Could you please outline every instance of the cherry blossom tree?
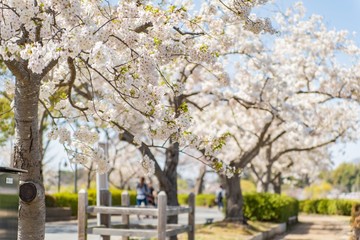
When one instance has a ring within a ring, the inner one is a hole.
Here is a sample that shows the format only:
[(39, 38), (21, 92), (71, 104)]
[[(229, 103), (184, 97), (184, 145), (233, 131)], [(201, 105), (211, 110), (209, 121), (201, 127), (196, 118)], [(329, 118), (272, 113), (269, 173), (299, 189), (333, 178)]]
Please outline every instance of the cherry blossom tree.
[(142, 158), (141, 152), (138, 151), (137, 147), (132, 144), (124, 143), (117, 135), (113, 137), (107, 142), (109, 154), (108, 152), (108, 157), (111, 167), (109, 171), (108, 170), (109, 181), (112, 185), (119, 189), (126, 189), (130, 187), (131, 180), (138, 177), (143, 176), (146, 171), (139, 163), (139, 159), (143, 159)]
[(301, 180), (305, 177), (312, 181), (319, 177), (319, 174), (326, 169), (331, 168), (331, 157), (328, 149), (329, 145), (335, 143), (331, 140), (327, 143), (323, 143), (327, 146), (320, 147), (316, 146), (299, 148), (293, 148), (293, 151), (288, 151), (284, 153), (285, 151), (274, 153), (274, 150), (271, 145), (265, 147), (255, 159), (250, 163), (250, 167), (252, 174), (258, 185), (258, 190), (266, 192), (269, 192), (271, 185), (273, 191), (278, 194), (281, 194), (281, 186), (283, 183), (283, 179), (292, 179), (295, 181)]
[[(44, 191), (41, 180), (38, 109), (39, 99), (44, 109), (54, 108), (59, 111), (59, 116), (65, 116), (70, 120), (80, 116), (84, 122), (92, 122), (91, 115), (98, 114), (101, 118), (116, 119), (126, 115), (143, 118), (149, 122), (154, 121), (154, 116), (163, 110), (156, 106), (161, 87), (156, 87), (159, 66), (190, 51), (185, 42), (175, 36), (178, 41), (170, 41), (174, 32), (173, 27), (179, 25), (184, 15), (181, 9), (165, 12), (124, 1), (118, 8), (101, 6), (95, 1), (80, 2), (76, 1), (2, 1), (0, 5), (2, 10), (0, 56), (15, 78), (14, 108), (16, 125), (15, 166), (27, 170), (27, 174), (22, 175), (21, 180), (30, 183), (36, 187), (36, 198), (29, 203), (21, 202), (19, 228), (19, 239), (44, 239)], [(53, 139), (58, 137), (62, 143), (69, 143), (68, 150), (73, 153), (76, 162), (84, 163), (89, 157), (96, 161), (98, 171), (104, 172), (108, 169), (107, 164), (99, 155), (99, 151), (92, 147), (98, 138), (96, 133), (90, 131), (91, 127), (86, 126), (74, 132), (75, 141), (71, 140), (68, 128), (54, 129), (49, 137)], [(53, 105), (48, 98), (57, 91), (64, 99)], [(162, 48), (156, 48), (157, 42), (162, 42)], [(156, 118), (160, 125), (165, 123), (160, 118)], [(80, 97), (91, 101), (80, 102)], [(72, 150), (70, 143), (78, 144)], [(53, 76), (53, 81), (46, 77), (50, 74)], [(77, 91), (78, 95), (74, 97), (73, 91)], [(105, 83), (108, 87), (104, 88)]]
[[(203, 107), (190, 100), (191, 97), (201, 95), (202, 89), (206, 85), (208, 80), (212, 82), (209, 86), (220, 87), (226, 84), (228, 77), (222, 65), (223, 63), (214, 57), (221, 51), (227, 51), (234, 46), (243, 45), (240, 40), (232, 36), (238, 36), (245, 39), (245, 35), (257, 33), (261, 30), (271, 32), (273, 31), (268, 21), (261, 25), (251, 29), (253, 31), (244, 31), (249, 26), (244, 25), (242, 17), (228, 18), (233, 16), (235, 7), (231, 8), (222, 2), (218, 5), (209, 4), (204, 4), (197, 15), (202, 17), (196, 20), (197, 25), (206, 26), (206, 31), (203, 29), (197, 32), (178, 32), (193, 43), (196, 49), (199, 49), (202, 54), (200, 63), (187, 58), (175, 62), (164, 67), (161, 76), (163, 83), (169, 86), (162, 99), (162, 103), (170, 108), (166, 113), (168, 117), (164, 117), (171, 123), (169, 127), (176, 127), (172, 122), (179, 123), (187, 129), (191, 124), (191, 108), (196, 108), (200, 109)], [(194, 149), (203, 149), (208, 145), (210, 146), (216, 144), (218, 138), (211, 141), (200, 139), (195, 135), (188, 131), (174, 133), (167, 138), (164, 134), (166, 129), (158, 128), (151, 131), (151, 135), (136, 136), (130, 132), (132, 129), (147, 126), (140, 118), (139, 122), (126, 129), (120, 126), (117, 127), (124, 132), (119, 136), (125, 141), (138, 146), (140, 151), (144, 156), (142, 163), (144, 167), (148, 169), (149, 174), (155, 174), (159, 182), (160, 190), (167, 192), (168, 204), (172, 206), (178, 205), (177, 190), (177, 180), (178, 176), (177, 171), (181, 153), (188, 155)], [(219, 9), (218, 6), (225, 6), (225, 10), (230, 9), (230, 15), (224, 15), (223, 10)], [(177, 216), (167, 218), (169, 223), (177, 223)], [(160, 167), (159, 159), (165, 159), (163, 168)], [(205, 78), (197, 77), (203, 73), (211, 78)], [(203, 64), (211, 61), (211, 65)], [(157, 148), (158, 154), (153, 153)], [(161, 151), (163, 156), (158, 156)], [(222, 34), (222, 32), (228, 32), (228, 34)], [(209, 151), (212, 147), (207, 147)], [(170, 115), (172, 119), (168, 119)], [(165, 143), (162, 139), (166, 139)]]
[[(14, 152), (15, 166), (29, 171), (20, 178), (26, 185), (36, 189), (33, 201), (20, 201), (18, 239), (43, 239), (45, 214), (44, 193), (41, 176), (41, 150), (38, 112), (43, 109), (53, 120), (53, 125), (57, 125), (60, 119), (66, 119), (66, 123), (53, 128), (48, 135), (48, 139), (58, 139), (65, 147), (72, 161), (86, 165), (91, 160), (98, 172), (106, 172), (109, 167), (103, 152), (97, 145), (99, 137), (94, 127), (114, 128), (131, 137), (134, 142), (141, 146), (140, 136), (144, 134), (150, 138), (169, 139), (170, 146), (167, 153), (176, 162), (180, 139), (185, 136), (188, 123), (186, 116), (179, 118), (179, 112), (182, 105), (175, 104), (175, 108), (164, 105), (161, 101), (163, 94), (169, 91), (177, 92), (175, 85), (168, 83), (163, 72), (167, 65), (176, 65), (178, 61), (187, 61), (195, 65), (200, 65), (213, 71), (223, 69), (217, 65), (213, 69), (213, 64), (217, 56), (210, 44), (215, 45), (215, 41), (211, 42), (212, 36), (206, 32), (226, 22), (240, 24), (256, 33), (270, 29), (268, 20), (257, 19), (250, 15), (251, 8), (267, 1), (220, 1), (206, 9), (209, 15), (199, 16), (191, 16), (185, 7), (169, 4), (163, 0), (160, 7), (145, 1), (120, 1), (117, 7), (96, 0), (80, 1), (39, 0), (35, 1), (13, 0), (2, 0), (0, 4), (1, 8), (0, 27), (0, 57), (14, 77), (7, 82), (13, 84), (16, 137)], [(212, 27), (203, 19), (207, 19), (212, 15), (215, 20)], [(197, 41), (197, 36), (207, 36), (201, 41)], [(80, 128), (76, 128), (75, 122), (82, 123)], [(177, 101), (180, 95), (175, 94), (173, 99)], [(139, 122), (143, 123), (138, 127), (132, 127)], [(149, 166), (154, 166), (154, 162), (148, 161)]]
[[(327, 29), (319, 16), (311, 16), (308, 20), (304, 20), (304, 10), (301, 4), (297, 4), (295, 12), (290, 10), (284, 14), (279, 14), (277, 21), (279, 28), (280, 36), (272, 40), (259, 38), (251, 40), (251, 47), (246, 48), (248, 52), (241, 52), (242, 56), (234, 65), (235, 76), (230, 81), (230, 88), (213, 89), (209, 90), (215, 95), (219, 96), (217, 100), (211, 102), (210, 111), (203, 111), (197, 115), (196, 127), (193, 131), (216, 135), (228, 135), (228, 140), (215, 156), (207, 156), (210, 161), (213, 157), (226, 161), (234, 171), (225, 171), (227, 178), (223, 178), (227, 192), (227, 204), (226, 219), (230, 221), (243, 221), (242, 208), (242, 200), (239, 174), (232, 175), (239, 169), (245, 168), (259, 155), (264, 148), (273, 149), (270, 159), (277, 160), (289, 153), (307, 151), (322, 147), (333, 142), (357, 140), (358, 132), (358, 88), (356, 70), (357, 64), (342, 64), (339, 55), (345, 55), (350, 59), (358, 58), (359, 50), (345, 31), (336, 31)], [(215, 168), (224, 168), (219, 163)], [(205, 97), (202, 102), (210, 102)], [(262, 164), (267, 165), (263, 158)], [(240, 52), (233, 50), (232, 54)]]

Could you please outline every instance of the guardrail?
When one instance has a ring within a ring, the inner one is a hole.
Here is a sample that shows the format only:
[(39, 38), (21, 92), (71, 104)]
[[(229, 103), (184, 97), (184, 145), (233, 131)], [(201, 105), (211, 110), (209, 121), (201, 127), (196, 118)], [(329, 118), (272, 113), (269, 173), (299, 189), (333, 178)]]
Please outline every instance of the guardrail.
[[(188, 207), (171, 206), (167, 206), (167, 197), (165, 192), (160, 192), (158, 196), (158, 201), (157, 208), (147, 208), (130, 206), (130, 201), (129, 194), (126, 192), (122, 193), (122, 206), (120, 207), (111, 206), (111, 196), (109, 191), (105, 190), (100, 191), (101, 197), (100, 196), (101, 202), (108, 206), (88, 206), (88, 193), (84, 190), (80, 190), (78, 194), (78, 240), (87, 240), (87, 234), (96, 234), (101, 236), (103, 240), (110, 240), (110, 236), (122, 236), (122, 240), (127, 240), (131, 237), (140, 237), (149, 238), (156, 237), (160, 240), (164, 240), (168, 237), (187, 232), (189, 240), (194, 240), (195, 222), (195, 197), (193, 193), (189, 194)], [(157, 225), (150, 225), (145, 226), (141, 225), (130, 224), (130, 215), (138, 215), (153, 216), (157, 217)], [(172, 224), (167, 224), (167, 217), (181, 214), (188, 213), (188, 225)], [(100, 226), (89, 228), (87, 226), (87, 220), (88, 214), (100, 214)], [(122, 215), (122, 225), (112, 226), (111, 221), (111, 215)]]

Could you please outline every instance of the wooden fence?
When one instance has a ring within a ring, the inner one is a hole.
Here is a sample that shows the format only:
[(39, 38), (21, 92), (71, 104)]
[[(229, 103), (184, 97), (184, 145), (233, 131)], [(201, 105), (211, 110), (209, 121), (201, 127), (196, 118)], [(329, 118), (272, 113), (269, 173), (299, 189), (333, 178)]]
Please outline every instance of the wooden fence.
[[(187, 232), (188, 238), (190, 240), (194, 240), (195, 220), (195, 197), (193, 193), (189, 194), (188, 207), (175, 207), (167, 206), (167, 197), (165, 192), (160, 192), (158, 196), (158, 201), (157, 208), (136, 207), (130, 205), (130, 200), (128, 192), (122, 192), (122, 207), (111, 207), (111, 196), (109, 191), (101, 191), (101, 195), (100, 200), (104, 206), (88, 206), (88, 201), (87, 192), (84, 190), (80, 190), (78, 197), (78, 240), (87, 240), (87, 233), (100, 235), (103, 240), (110, 240), (110, 236), (122, 236), (122, 240), (127, 240), (131, 237), (140, 237), (149, 238), (156, 237), (160, 240), (164, 240), (168, 237)], [(157, 225), (149, 226), (130, 224), (130, 215), (138, 215), (153, 216), (157, 217)], [(181, 214), (186, 213), (188, 214), (188, 225), (172, 224), (167, 224), (167, 217)], [(100, 226), (89, 228), (87, 226), (87, 218), (88, 214), (100, 214)], [(111, 221), (111, 215), (122, 215), (122, 225), (112, 226)]]

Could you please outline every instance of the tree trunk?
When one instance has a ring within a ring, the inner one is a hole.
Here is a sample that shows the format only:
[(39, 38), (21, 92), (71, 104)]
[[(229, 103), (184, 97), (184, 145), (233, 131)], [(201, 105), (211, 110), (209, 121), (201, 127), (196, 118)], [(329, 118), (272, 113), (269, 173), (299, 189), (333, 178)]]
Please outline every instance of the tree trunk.
[(206, 173), (206, 165), (204, 164), (202, 164), (200, 168), (200, 170), (198, 178), (196, 179), (195, 188), (194, 190), (195, 194), (202, 194), (203, 191), (204, 177)]
[(274, 193), (279, 194), (281, 194), (281, 189), (282, 179), (282, 175), (283, 174), (279, 173), (273, 184), (274, 188)]
[(263, 191), (265, 192), (269, 192), (269, 187), (271, 183), (271, 178), (272, 174), (271, 167), (272, 169), (272, 164), (269, 163), (266, 167), (266, 172), (265, 181), (261, 184), (263, 184)]
[(38, 105), (40, 86), (40, 79), (36, 77), (32, 74), (28, 74), (26, 79), (20, 79), (16, 76), (15, 105), (16, 137), (14, 150), (14, 165), (18, 168), (27, 170), (29, 173), (22, 174), (20, 178), (21, 182), (31, 182), (36, 189), (35, 198), (31, 201), (25, 202), (21, 200), (19, 210), (18, 240), (40, 240), (44, 239), (45, 229), (45, 198), (41, 170), (41, 148), (39, 136)]
[[(170, 206), (177, 206), (179, 205), (177, 195), (177, 168), (179, 160), (179, 144), (177, 143), (172, 143), (166, 150), (166, 160), (164, 172), (168, 181), (168, 182), (172, 186), (163, 186), (160, 181), (160, 190), (165, 191), (167, 195), (167, 205)], [(177, 224), (178, 222), (178, 217), (177, 215), (175, 216), (169, 216), (167, 219), (167, 223), (173, 224)], [(170, 237), (170, 240), (176, 240), (178, 236), (172, 236), (174, 237)]]
[(266, 181), (262, 183), (262, 192), (269, 192), (269, 183)]
[(269, 187), (271, 183), (272, 169), (273, 162), (272, 161), (271, 157), (272, 151), (271, 153), (272, 148), (271, 144), (266, 150), (266, 158), (268, 162), (268, 164), (266, 166), (266, 171), (265, 182), (263, 184), (263, 191), (265, 192), (269, 192)]
[(225, 221), (243, 223), (245, 223), (245, 221), (243, 213), (243, 199), (240, 182), (240, 177), (237, 175), (235, 175), (231, 178), (223, 177), (223, 181), (225, 182), (226, 200), (226, 212)]

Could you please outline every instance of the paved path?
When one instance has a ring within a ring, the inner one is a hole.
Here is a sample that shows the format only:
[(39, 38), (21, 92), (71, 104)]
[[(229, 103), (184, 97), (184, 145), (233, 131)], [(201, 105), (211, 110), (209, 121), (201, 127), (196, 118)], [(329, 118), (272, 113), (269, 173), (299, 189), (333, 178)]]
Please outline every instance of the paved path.
[[(75, 219), (74, 221), (52, 222), (46, 223), (45, 236), (45, 240), (77, 240), (77, 222)], [(204, 224), (207, 218), (214, 218), (214, 221), (219, 221), (223, 220), (223, 214), (216, 208), (211, 208), (197, 207), (195, 214), (195, 224)], [(137, 216), (131, 216), (130, 223), (151, 224), (156, 224), (156, 219), (138, 219)], [(183, 224), (187, 224), (187, 214), (180, 214), (179, 217), (179, 223)], [(113, 224), (121, 224), (121, 216), (112, 216), (111, 220)], [(97, 240), (100, 238), (96, 235), (92, 235), (88, 234), (88, 240)], [(90, 219), (88, 222), (90, 227), (96, 225), (96, 219)], [(120, 240), (122, 237), (112, 237), (111, 240)]]
[(350, 235), (350, 227), (349, 223), (350, 217), (338, 216), (304, 215), (299, 215), (299, 223), (291, 228), (286, 234), (276, 237), (272, 240), (348, 240)]

